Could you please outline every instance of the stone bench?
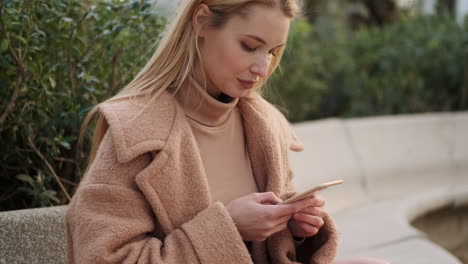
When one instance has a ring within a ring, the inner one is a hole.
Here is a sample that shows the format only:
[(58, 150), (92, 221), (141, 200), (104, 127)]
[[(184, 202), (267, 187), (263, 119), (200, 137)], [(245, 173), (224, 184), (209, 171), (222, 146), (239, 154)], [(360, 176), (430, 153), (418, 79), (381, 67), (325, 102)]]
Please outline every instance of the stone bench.
[[(306, 151), (292, 154), (291, 162), (296, 175), (294, 180), (298, 190), (303, 190), (320, 183), (337, 179), (345, 179), (345, 184), (322, 191), (327, 201), (326, 207), (335, 219), (341, 238), (338, 258), (360, 255), (384, 258), (393, 263), (411, 263), (438, 264), (461, 263), (447, 251), (429, 240), (425, 234), (411, 226), (411, 221), (431, 211), (448, 205), (456, 207), (468, 205), (468, 112), (460, 113), (430, 114), (353, 119), (331, 119), (295, 124), (294, 129), (305, 145)], [(0, 263), (65, 263), (65, 243), (64, 218), (67, 206), (4, 212), (0, 212)]]
[(0, 264), (36, 264), (62, 264), (66, 262), (66, 242), (64, 220), (67, 206), (59, 206), (55, 207), (11, 211), (5, 212), (0, 212)]

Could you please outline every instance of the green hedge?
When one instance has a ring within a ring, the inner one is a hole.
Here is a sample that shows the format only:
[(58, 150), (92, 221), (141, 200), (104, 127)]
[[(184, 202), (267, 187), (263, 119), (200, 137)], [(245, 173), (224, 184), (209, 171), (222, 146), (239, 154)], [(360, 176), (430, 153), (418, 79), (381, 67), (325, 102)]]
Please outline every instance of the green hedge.
[(77, 153), (76, 145), (80, 127), (83, 118), (89, 108), (115, 92), (123, 84), (129, 81), (141, 64), (137, 59), (152, 53), (152, 48), (165, 22), (153, 14), (148, 1), (112, 0), (98, 1), (97, 5), (85, 4), (91, 1), (71, 0), (5, 0), (0, 2), (1, 7), (0, 32), (0, 161), (0, 211), (21, 208), (46, 206), (67, 203), (68, 199), (58, 184), (59, 180), (68, 194), (72, 194), (80, 177), (83, 166), (83, 152)]
[(268, 90), (267, 97), (280, 106), (286, 109), (290, 120), (299, 121), (335, 116), (348, 117), (442, 111), (468, 110), (468, 33), (467, 26), (459, 25), (452, 17), (428, 16), (408, 18), (400, 23), (383, 27), (375, 27), (350, 33), (343, 25), (329, 21), (322, 21), (312, 26), (303, 21), (299, 21), (292, 30), (289, 49), (283, 60), (281, 73), (277, 74), (271, 84), (272, 89)]

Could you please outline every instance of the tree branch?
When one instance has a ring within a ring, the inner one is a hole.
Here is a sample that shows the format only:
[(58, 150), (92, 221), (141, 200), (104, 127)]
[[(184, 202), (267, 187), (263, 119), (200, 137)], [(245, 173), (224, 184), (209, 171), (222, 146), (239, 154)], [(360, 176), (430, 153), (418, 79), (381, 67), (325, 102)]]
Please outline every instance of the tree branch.
[(22, 57), (22, 58), (23, 63), (26, 59), (27, 54), (29, 49), (29, 45), (31, 36), (32, 23), (29, 19), (29, 26), (28, 30), (26, 46), (24, 52), (24, 53)]
[(69, 38), (67, 48), (67, 60), (69, 71), (70, 78), (71, 84), (72, 96), (75, 96), (76, 92), (76, 87), (75, 72), (74, 67), (72, 63), (71, 57), (72, 43), (73, 37), (74, 39), (75, 26), (72, 27), (74, 28), (70, 31), (69, 36)]
[(69, 201), (71, 201), (71, 198), (69, 194), (63, 185), (61, 180), (59, 176), (58, 176), (53, 168), (47, 160), (42, 154), (37, 147), (36, 147), (31, 138), (32, 135), (29, 135), (28, 138), (28, 142), (30, 146), (34, 151), (46, 165), (56, 180), (59, 186)]
[(123, 48), (119, 48), (115, 55), (113, 56), (112, 63), (112, 70), (109, 84), (108, 88), (106, 92), (106, 98), (109, 98), (112, 93), (118, 85), (119, 83), (120, 82), (116, 80), (116, 76), (117, 72), (118, 61), (123, 52)]

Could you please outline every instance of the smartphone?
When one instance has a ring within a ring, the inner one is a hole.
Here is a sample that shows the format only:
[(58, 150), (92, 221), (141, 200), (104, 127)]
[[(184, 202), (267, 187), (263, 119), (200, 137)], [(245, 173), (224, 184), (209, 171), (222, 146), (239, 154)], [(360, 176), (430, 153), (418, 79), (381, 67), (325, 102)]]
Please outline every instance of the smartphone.
[(280, 203), (281, 204), (287, 204), (295, 202), (305, 198), (311, 197), (314, 192), (328, 188), (328, 187), (338, 185), (343, 183), (345, 181), (341, 180), (336, 180), (334, 181), (330, 181), (314, 187), (304, 192), (298, 194)]

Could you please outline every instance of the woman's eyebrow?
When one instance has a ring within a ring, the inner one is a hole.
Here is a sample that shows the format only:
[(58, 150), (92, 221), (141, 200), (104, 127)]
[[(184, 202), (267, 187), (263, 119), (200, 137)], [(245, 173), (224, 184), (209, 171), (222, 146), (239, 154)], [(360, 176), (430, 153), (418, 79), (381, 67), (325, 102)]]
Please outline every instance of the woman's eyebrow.
[[(246, 34), (245, 36), (249, 37), (250, 38), (254, 39), (264, 44), (265, 45), (267, 45), (266, 41), (261, 38), (257, 36)], [(283, 44), (281, 44), (275, 47), (275, 48), (279, 47), (284, 46), (284, 42)]]

